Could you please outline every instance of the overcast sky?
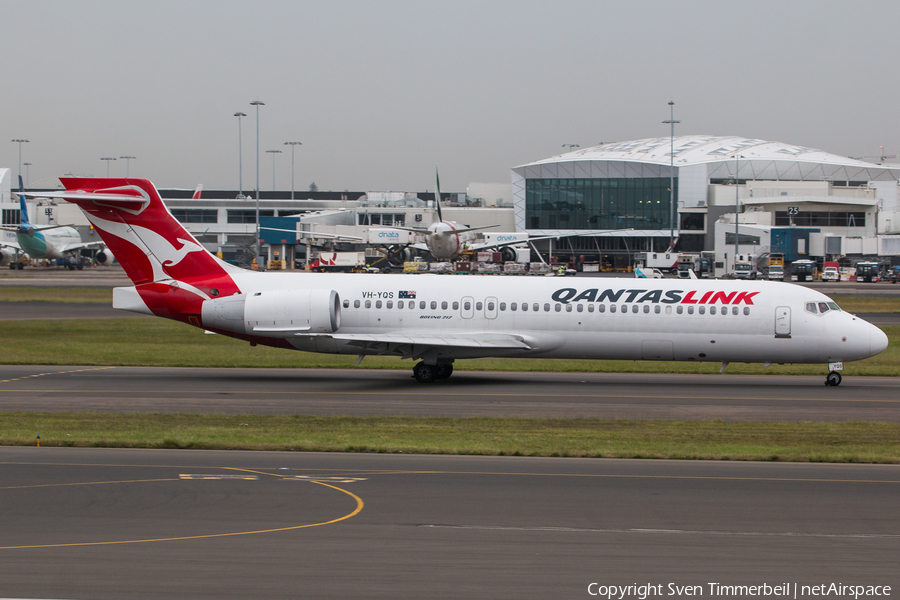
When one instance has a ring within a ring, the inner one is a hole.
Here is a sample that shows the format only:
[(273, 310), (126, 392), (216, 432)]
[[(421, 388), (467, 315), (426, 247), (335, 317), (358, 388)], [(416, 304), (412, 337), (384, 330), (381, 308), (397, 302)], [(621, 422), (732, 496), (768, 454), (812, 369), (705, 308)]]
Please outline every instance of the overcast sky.
[[(594, 144), (668, 135), (669, 101), (675, 101), (676, 134), (738, 135), (812, 147), (851, 157), (900, 154), (897, 57), (900, 2), (784, 1), (444, 1), (391, 1), (207, 0), (99, 1), (0, 0), (4, 76), (0, 165), (17, 170), (19, 146), (10, 139), (25, 138), (22, 161), (31, 162), (30, 182), (67, 173), (105, 175), (107, 165), (99, 158), (134, 155), (129, 174), (150, 179), (160, 187), (238, 188), (238, 111), (242, 111), (244, 190), (256, 187), (256, 113), (250, 102), (259, 98), (260, 189), (271, 190), (274, 170), (278, 190), (291, 187), (290, 141), (296, 141), (295, 188), (305, 190), (313, 180), (321, 190), (434, 190), (434, 166), (439, 166), (443, 191), (464, 191), (468, 182), (509, 182), (509, 168), (561, 153), (563, 144)], [(126, 160), (109, 163), (111, 176), (124, 176)]]

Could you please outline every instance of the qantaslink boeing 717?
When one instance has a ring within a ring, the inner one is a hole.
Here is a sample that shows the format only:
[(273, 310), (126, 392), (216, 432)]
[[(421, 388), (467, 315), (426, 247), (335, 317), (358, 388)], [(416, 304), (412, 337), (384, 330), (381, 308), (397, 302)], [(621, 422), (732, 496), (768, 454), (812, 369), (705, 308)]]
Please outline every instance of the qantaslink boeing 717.
[(67, 191), (40, 194), (76, 202), (118, 258), (134, 286), (114, 289), (113, 307), (173, 319), (223, 335), (278, 348), (359, 356), (384, 355), (417, 360), (413, 373), (420, 383), (449, 378), (456, 358), (506, 357), (700, 361), (764, 363), (820, 363), (829, 367), (826, 384), (839, 385), (844, 362), (865, 359), (884, 351), (889, 341), (880, 329), (841, 309), (824, 294), (792, 284), (763, 281), (532, 278), (453, 275), (380, 275), (252, 272), (235, 267), (213, 256), (170, 214), (152, 183), (142, 179), (60, 178)]

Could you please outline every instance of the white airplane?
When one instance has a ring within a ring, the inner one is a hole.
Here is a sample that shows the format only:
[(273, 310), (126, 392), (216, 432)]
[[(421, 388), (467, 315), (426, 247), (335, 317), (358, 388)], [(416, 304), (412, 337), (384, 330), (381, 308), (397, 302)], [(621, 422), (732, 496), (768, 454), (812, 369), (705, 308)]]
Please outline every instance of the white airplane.
[[(77, 230), (69, 226), (57, 225), (36, 226), (30, 223), (28, 216), (21, 176), (19, 176), (20, 224), (16, 227), (0, 226), (0, 230), (16, 233), (16, 242), (8, 241), (0, 241), (0, 265), (10, 265), (22, 270), (23, 264), (17, 261), (19, 253), (27, 254), (30, 258), (65, 259), (70, 270), (84, 268), (75, 255), (78, 250), (95, 247), (103, 247), (94, 257), (100, 264), (111, 264), (114, 258), (112, 253), (103, 242), (83, 242)], [(46, 193), (39, 196), (46, 197)]]
[(66, 190), (52, 195), (78, 204), (117, 256), (134, 285), (113, 290), (114, 308), (165, 317), (256, 344), (296, 350), (350, 355), (385, 355), (419, 360), (412, 372), (420, 383), (449, 377), (455, 359), (501, 356), (507, 357), (703, 361), (728, 362), (791, 363), (829, 364), (828, 385), (839, 385), (844, 362), (865, 359), (885, 350), (888, 336), (873, 325), (841, 310), (829, 297), (808, 288), (780, 282), (612, 278), (587, 278), (561, 283), (556, 278), (497, 278), (456, 275), (377, 275), (250, 272), (230, 265), (210, 254), (170, 215), (153, 184), (146, 180), (61, 178)]
[[(461, 252), (468, 251), (477, 252), (482, 250), (497, 249), (554, 236), (531, 238), (526, 234), (510, 234), (498, 235), (496, 241), (490, 242), (476, 242), (468, 233), (498, 227), (494, 225), (475, 227), (462, 226), (454, 221), (447, 221), (443, 219), (441, 210), (439, 177), (436, 172), (436, 183), (435, 206), (438, 218), (426, 228), (418, 227), (385, 226), (385, 229), (397, 229), (420, 234), (424, 236), (424, 243), (409, 244), (409, 247), (430, 252), (435, 259), (442, 261), (453, 261)], [(504, 256), (504, 260), (515, 260), (515, 253)], [(412, 256), (404, 254), (405, 259)]]

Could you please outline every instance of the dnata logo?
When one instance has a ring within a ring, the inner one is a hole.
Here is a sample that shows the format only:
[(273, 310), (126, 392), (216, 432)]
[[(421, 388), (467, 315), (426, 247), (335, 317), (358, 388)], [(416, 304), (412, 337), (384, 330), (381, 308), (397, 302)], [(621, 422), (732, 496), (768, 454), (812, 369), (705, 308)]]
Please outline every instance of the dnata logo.
[(515, 241), (519, 240), (519, 236), (515, 235), (499, 235), (496, 239), (498, 243), (499, 242)]
[(389, 231), (380, 231), (378, 234), (378, 238), (383, 239), (387, 238), (390, 239), (399, 239), (399, 232)]

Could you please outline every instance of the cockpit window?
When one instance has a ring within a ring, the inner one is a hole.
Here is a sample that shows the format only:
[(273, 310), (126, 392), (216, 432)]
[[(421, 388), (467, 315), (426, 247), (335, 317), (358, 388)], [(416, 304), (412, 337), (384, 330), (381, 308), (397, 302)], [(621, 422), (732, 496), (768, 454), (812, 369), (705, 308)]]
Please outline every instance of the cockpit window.
[(827, 312), (828, 312), (829, 308), (828, 304), (825, 302), (819, 302), (818, 305), (819, 311), (823, 314)]
[(841, 310), (839, 306), (834, 302), (827, 302), (828, 307), (832, 310), (840, 311)]
[(813, 314), (817, 314), (817, 310), (816, 303), (814, 302), (807, 302), (806, 305), (806, 311), (807, 311)]

